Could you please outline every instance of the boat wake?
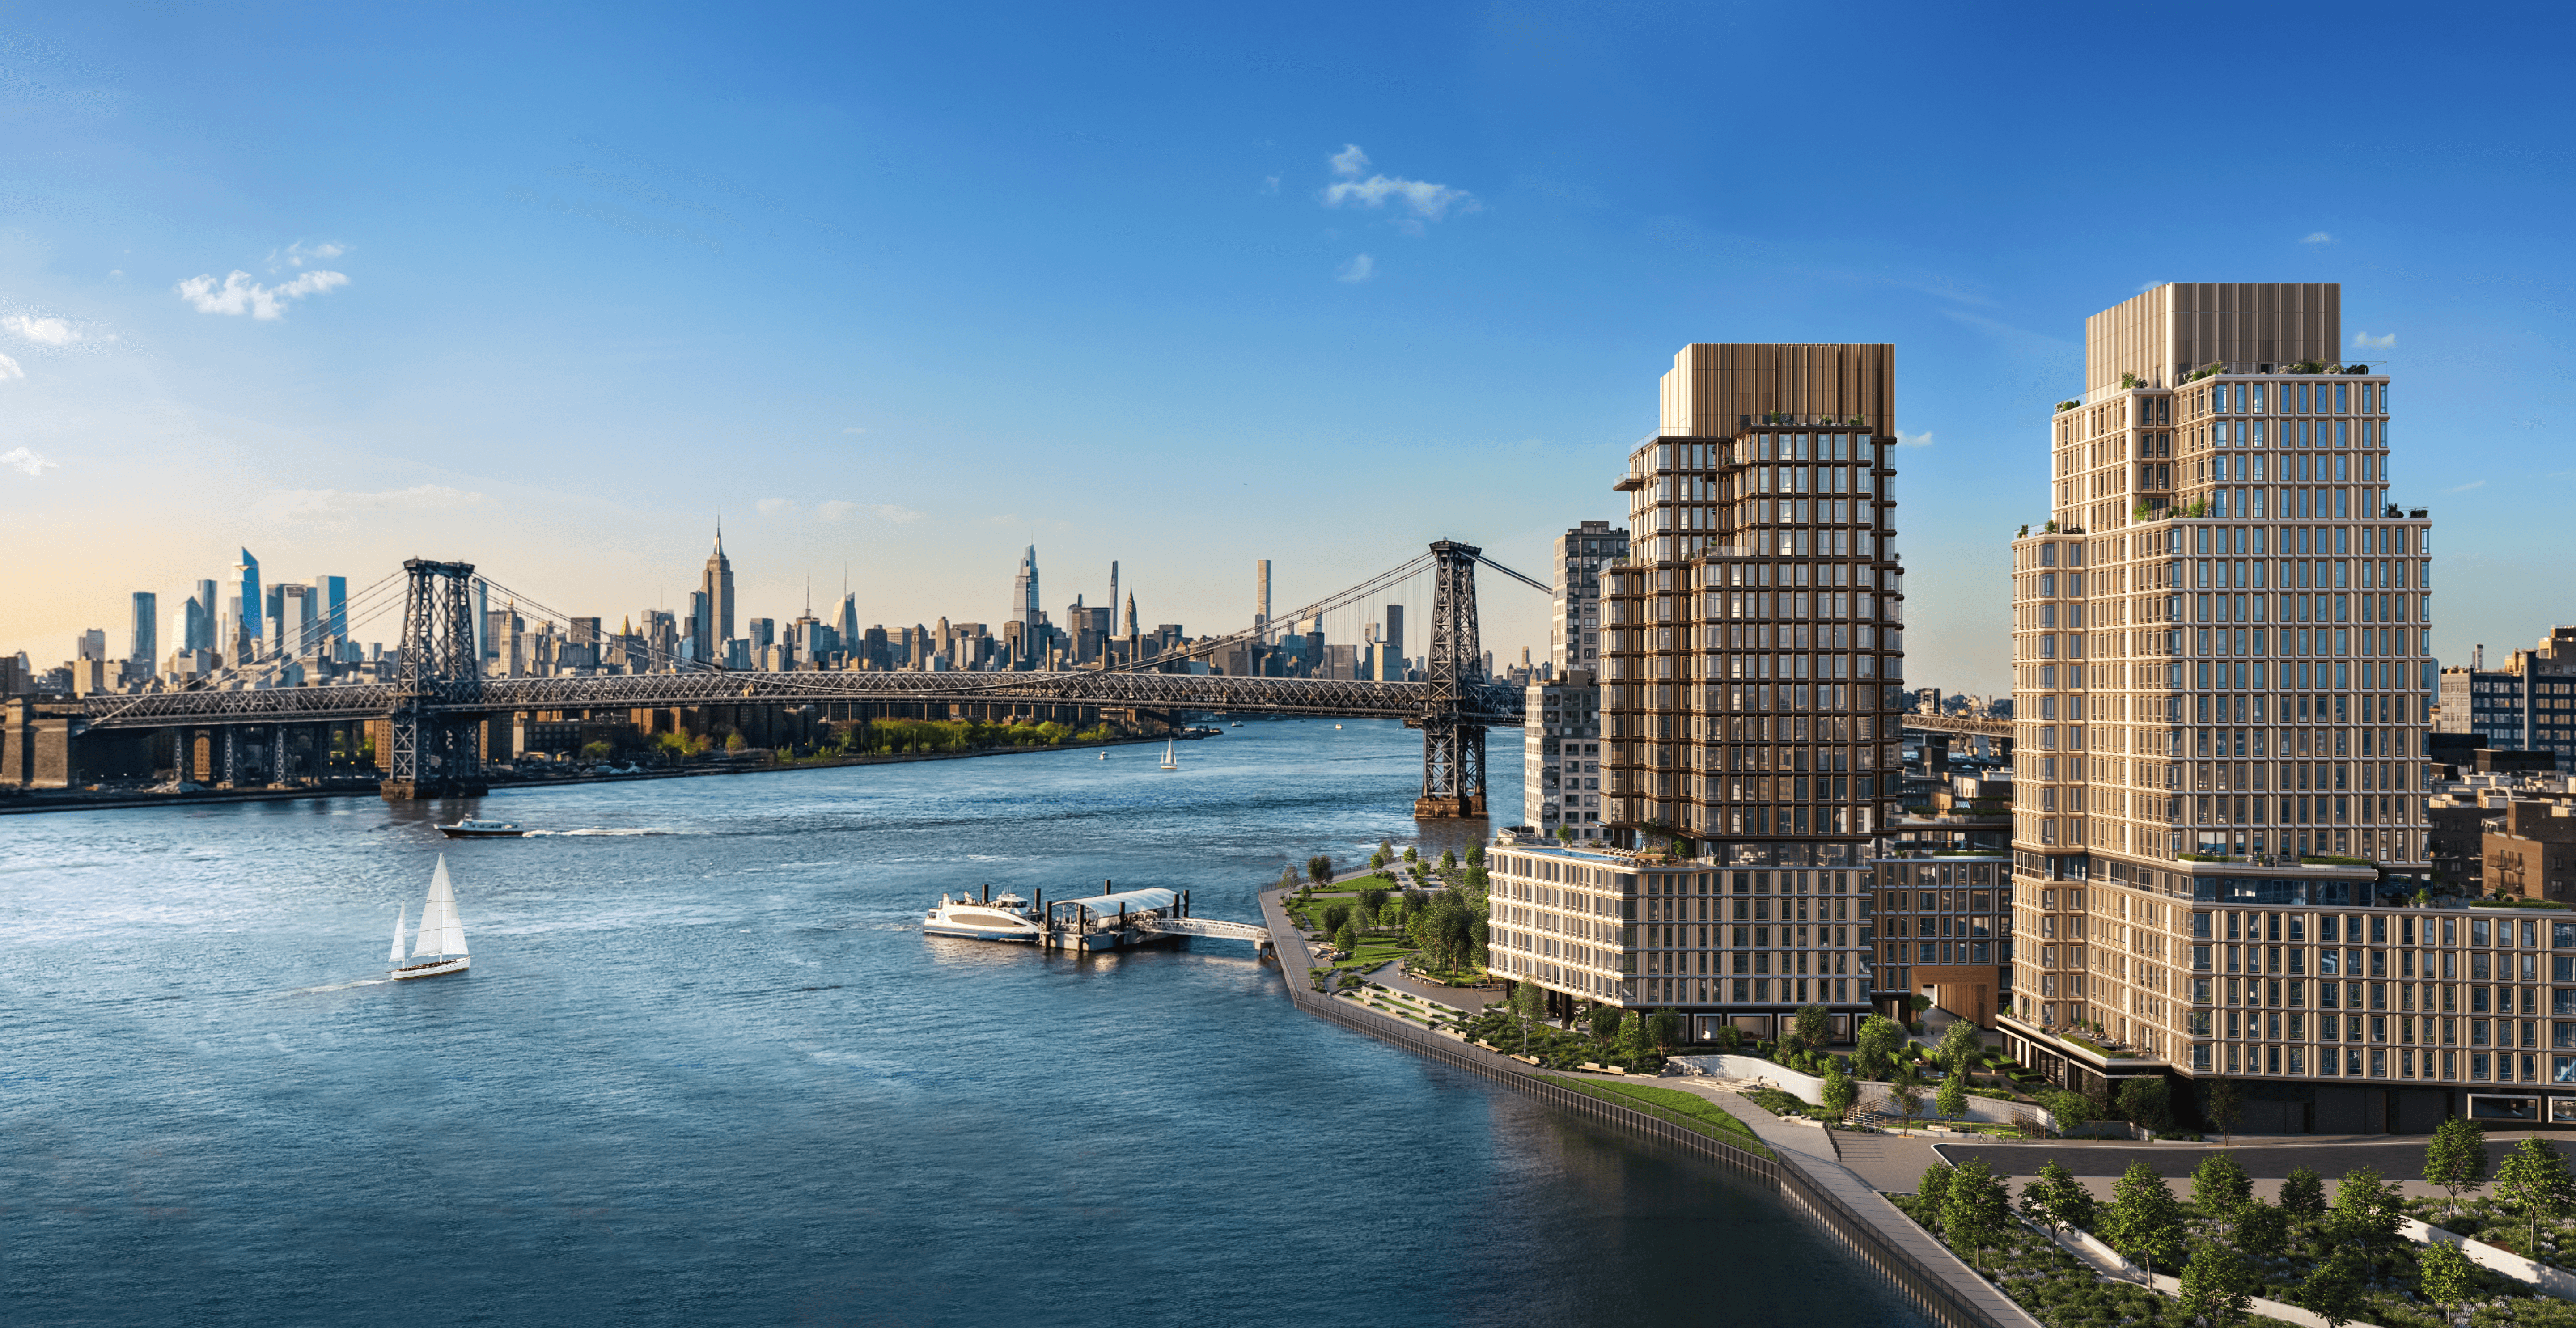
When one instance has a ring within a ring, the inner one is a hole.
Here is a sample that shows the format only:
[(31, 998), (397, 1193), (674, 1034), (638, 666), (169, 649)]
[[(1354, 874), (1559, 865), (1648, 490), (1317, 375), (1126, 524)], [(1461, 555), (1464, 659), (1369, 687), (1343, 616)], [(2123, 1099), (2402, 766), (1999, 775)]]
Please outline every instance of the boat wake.
[(374, 985), (388, 985), (392, 980), (388, 978), (372, 978), (299, 989), (286, 993), (290, 995), (318, 994)]
[(582, 828), (569, 830), (536, 830), (526, 832), (525, 837), (623, 837), (671, 835), (683, 832), (658, 828)]

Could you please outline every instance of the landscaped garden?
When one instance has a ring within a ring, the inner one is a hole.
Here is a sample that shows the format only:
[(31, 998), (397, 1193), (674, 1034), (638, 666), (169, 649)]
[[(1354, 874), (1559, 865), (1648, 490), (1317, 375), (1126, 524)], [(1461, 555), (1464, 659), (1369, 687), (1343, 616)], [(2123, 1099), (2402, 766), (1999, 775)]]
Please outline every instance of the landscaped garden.
[[(2055, 1161), (2024, 1188), (2016, 1216), (2007, 1183), (1979, 1161), (1927, 1171), (1915, 1194), (1888, 1197), (2050, 1328), (2119, 1323), (2256, 1323), (2248, 1302), (2255, 1297), (2301, 1306), (2334, 1323), (2367, 1322), (2390, 1328), (2576, 1328), (2576, 1306), (2474, 1265), (2453, 1246), (2416, 1244), (2401, 1233), (2409, 1202), (2371, 1167), (2357, 1168), (2337, 1183), (2330, 1202), (2322, 1178), (2304, 1169), (2294, 1170), (2272, 1204), (2254, 1197), (2252, 1180), (2231, 1154), (2215, 1153), (2196, 1169), (2184, 1199), (2142, 1161), (2132, 1163), (2105, 1204)], [(2563, 1222), (2576, 1193), (2563, 1162), (2544, 1144), (2519, 1150), (2507, 1202), (2523, 1220), (2546, 1213)], [(2181, 1297), (2145, 1299), (2144, 1287), (2107, 1278), (2044, 1236), (2039, 1228), (2090, 1233), (2138, 1266), (2179, 1277)], [(2467, 1122), (2456, 1122), (2427, 1149), (2427, 1178), (2455, 1188), (2473, 1187), (2484, 1142)]]
[(1470, 986), (1485, 983), (1486, 877), (1481, 846), (1470, 846), (1463, 865), (1454, 852), (1444, 852), (1436, 864), (1425, 861), (1411, 846), (1399, 854), (1385, 844), (1370, 858), (1371, 875), (1336, 882), (1337, 868), (1328, 855), (1309, 858), (1302, 887), (1294, 867), (1284, 870), (1279, 887), (1296, 892), (1283, 902), (1294, 924), (1332, 949), (1324, 969), (1370, 971), (1391, 962), (1401, 962), (1407, 972), (1446, 985)]
[(1538, 1076), (1549, 1082), (1667, 1120), (1769, 1159), (1775, 1155), (1744, 1122), (1706, 1098), (1686, 1091), (1610, 1081), (1569, 1079), (1555, 1076)]

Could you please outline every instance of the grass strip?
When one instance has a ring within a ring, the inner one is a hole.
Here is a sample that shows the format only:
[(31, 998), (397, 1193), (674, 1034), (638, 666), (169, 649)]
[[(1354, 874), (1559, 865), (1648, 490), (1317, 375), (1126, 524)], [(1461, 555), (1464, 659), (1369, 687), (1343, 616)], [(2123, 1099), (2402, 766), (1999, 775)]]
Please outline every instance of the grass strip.
[(1766, 1158), (1776, 1156), (1744, 1123), (1714, 1103), (1684, 1091), (1543, 1075), (1539, 1078), (1601, 1100), (1610, 1101), (1680, 1125)]

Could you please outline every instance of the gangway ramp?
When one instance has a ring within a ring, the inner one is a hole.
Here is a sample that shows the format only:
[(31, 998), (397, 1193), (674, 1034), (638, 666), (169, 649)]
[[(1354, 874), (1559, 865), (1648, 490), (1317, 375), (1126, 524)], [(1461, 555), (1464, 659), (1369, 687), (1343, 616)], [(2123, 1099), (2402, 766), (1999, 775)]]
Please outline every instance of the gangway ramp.
[(1139, 929), (1169, 934), (1244, 940), (1262, 946), (1270, 944), (1270, 935), (1266, 928), (1254, 924), (1193, 917), (1149, 916), (1136, 922)]

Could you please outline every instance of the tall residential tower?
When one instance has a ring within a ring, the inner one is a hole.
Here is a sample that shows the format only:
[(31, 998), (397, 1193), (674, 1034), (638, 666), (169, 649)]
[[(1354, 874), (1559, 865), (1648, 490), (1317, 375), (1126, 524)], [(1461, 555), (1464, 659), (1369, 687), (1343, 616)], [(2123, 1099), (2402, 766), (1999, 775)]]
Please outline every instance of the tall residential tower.
[[(2174, 283), (2158, 287), (2088, 319), (2085, 393), (2058, 404), (2049, 434), (2050, 520), (2012, 542), (2016, 755), (2014, 1001), (2005, 1032), (2076, 1086), (2122, 1073), (2281, 1077), (2293, 1081), (2255, 1096), (2314, 1106), (2317, 1121), (2376, 1110), (2318, 1080), (2450, 1078), (2461, 1066), (2451, 1051), (2417, 1062), (2416, 1046), (2464, 1047), (2462, 1021), (2411, 1016), (2488, 1010), (2489, 991), (2386, 981), (2419, 976), (2414, 952), (2310, 950), (2302, 943), (2416, 944), (2415, 919), (2386, 914), (2429, 880), (2426, 735), (2437, 678), (2430, 654), (2429, 513), (2388, 504), (2389, 376), (2338, 361), (2341, 288), (2333, 283)], [(2487, 922), (2445, 918), (2439, 943), (2427, 914), (2421, 945), (2486, 944)], [(2483, 952), (2458, 970), (2487, 973)]]

